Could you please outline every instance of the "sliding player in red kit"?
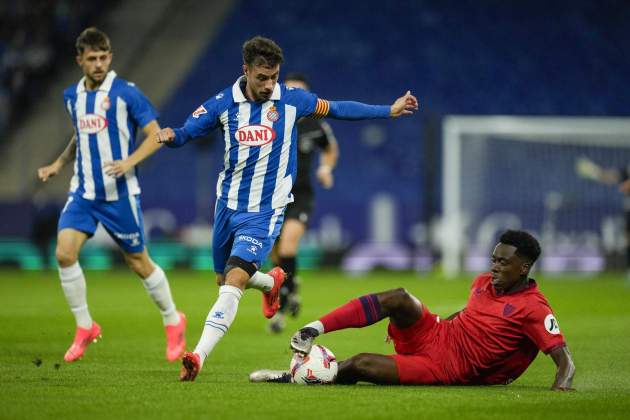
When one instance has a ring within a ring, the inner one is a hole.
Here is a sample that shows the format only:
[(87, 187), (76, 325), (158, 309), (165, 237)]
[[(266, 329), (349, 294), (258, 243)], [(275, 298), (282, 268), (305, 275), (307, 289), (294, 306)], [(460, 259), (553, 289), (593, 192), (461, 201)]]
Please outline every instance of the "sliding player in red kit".
[[(335, 384), (351, 384), (361, 381), (383, 384), (424, 385), (478, 385), (509, 384), (520, 376), (534, 360), (539, 350), (551, 356), (557, 367), (552, 390), (571, 390), (575, 368), (564, 338), (549, 304), (533, 279), (529, 278), (529, 271), (540, 254), (540, 247), (537, 240), (527, 232), (510, 230), (503, 233), (492, 254), (491, 272), (479, 275), (473, 282), (466, 307), (445, 320), (430, 312), (426, 306), (402, 288), (364, 296), (353, 300), (299, 330), (291, 339), (291, 347), (295, 352), (308, 353), (316, 336), (337, 330), (367, 326), (389, 317), (388, 333), (394, 344), (396, 355), (386, 355), (362, 353), (340, 363)], [(290, 376), (286, 372), (265, 370), (252, 373), (250, 379), (255, 382), (289, 382)]]

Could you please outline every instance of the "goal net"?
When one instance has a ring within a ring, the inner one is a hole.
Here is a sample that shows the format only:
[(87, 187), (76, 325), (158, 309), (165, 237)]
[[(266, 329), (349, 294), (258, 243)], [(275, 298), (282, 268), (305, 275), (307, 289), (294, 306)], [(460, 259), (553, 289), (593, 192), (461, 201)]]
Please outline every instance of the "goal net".
[(489, 254), (500, 232), (507, 228), (525, 229), (535, 234), (541, 242), (543, 254), (537, 268), (547, 272), (577, 271), (592, 272), (614, 267), (623, 257), (624, 239), (623, 196), (615, 185), (606, 184), (597, 180), (593, 168), (625, 168), (630, 162), (630, 119), (622, 118), (489, 117), (449, 116), (443, 121), (443, 169), (442, 184), (443, 222), (439, 241), (446, 275), (454, 275), (462, 271), (479, 271), (489, 268)]

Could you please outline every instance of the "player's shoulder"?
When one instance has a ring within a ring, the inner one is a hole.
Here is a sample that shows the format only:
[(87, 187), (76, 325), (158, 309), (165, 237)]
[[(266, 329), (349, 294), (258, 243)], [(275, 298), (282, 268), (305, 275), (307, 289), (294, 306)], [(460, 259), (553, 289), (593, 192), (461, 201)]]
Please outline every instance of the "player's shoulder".
[(229, 108), (233, 102), (232, 89), (228, 87), (212, 96), (207, 99), (195, 109), (189, 117), (197, 120), (203, 117), (205, 119), (208, 117), (215, 118)]
[(204, 105), (221, 108), (229, 106), (234, 101), (232, 93), (232, 86), (225, 88), (219, 92), (208, 98), (204, 103)]
[(134, 95), (138, 93), (142, 93), (141, 89), (133, 82), (116, 76), (112, 82), (112, 85), (110, 91), (115, 92), (123, 96), (126, 95)]
[(228, 87), (208, 98), (196, 109), (193, 115), (197, 117), (201, 114), (204, 114), (210, 112), (220, 113), (227, 109), (233, 103), (232, 88)]
[(63, 95), (65, 99), (68, 99), (76, 96), (78, 84), (80, 82), (76, 82), (67, 87), (63, 90)]
[(317, 96), (313, 93), (300, 88), (294, 87), (288, 87), (284, 84), (280, 84), (281, 93), (281, 97), (284, 102), (289, 104), (293, 104), (305, 101)]

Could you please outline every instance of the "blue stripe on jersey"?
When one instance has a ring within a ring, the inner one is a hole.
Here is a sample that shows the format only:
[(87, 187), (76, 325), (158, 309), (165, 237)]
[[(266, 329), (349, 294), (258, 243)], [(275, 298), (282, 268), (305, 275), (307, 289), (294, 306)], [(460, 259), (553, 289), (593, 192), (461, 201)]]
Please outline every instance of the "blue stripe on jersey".
[[(105, 193), (104, 182), (102, 174), (102, 166), (100, 154), (98, 148), (98, 140), (96, 134), (88, 134), (88, 141), (92, 164), (91, 166), (93, 179), (94, 179), (94, 185), (96, 197), (104, 197)], [(95, 106), (96, 92), (88, 92), (86, 100), (86, 114), (93, 114), (95, 110)]]
[(71, 102), (71, 108), (73, 111), (73, 115), (71, 115), (74, 125), (75, 129), (76, 141), (76, 149), (77, 153), (76, 158), (76, 162), (78, 181), (78, 186), (75, 192), (78, 195), (82, 197), (85, 193), (85, 187), (83, 167), (82, 162), (83, 162), (83, 158), (81, 150), (79, 143), (81, 140), (81, 136), (79, 135), (79, 131), (77, 115), (77, 111), (76, 107), (77, 103), (76, 99)]
[(239, 106), (234, 106), (229, 108), (228, 113), (228, 124), (230, 132), (230, 139), (229, 160), (228, 167), (225, 173), (225, 177), (221, 189), (221, 197), (227, 201), (228, 195), (234, 172), (238, 159), (238, 154), (239, 144), (232, 134), (238, 129), (238, 120), (237, 115), (239, 111)]
[[(249, 147), (249, 154), (242, 174), (242, 178), (239, 186), (238, 195), (238, 203), (237, 210), (247, 211), (249, 202), (249, 194), (252, 183), (256, 162), (258, 161), (261, 149), (260, 147)], [(248, 125), (261, 124), (261, 117), (262, 103), (252, 103)]]

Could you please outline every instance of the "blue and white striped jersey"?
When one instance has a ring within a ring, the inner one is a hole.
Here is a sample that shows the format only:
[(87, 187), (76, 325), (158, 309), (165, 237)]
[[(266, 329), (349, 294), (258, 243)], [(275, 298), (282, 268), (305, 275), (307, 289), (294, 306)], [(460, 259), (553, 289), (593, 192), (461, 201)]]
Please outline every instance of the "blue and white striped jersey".
[(328, 102), (317, 98), (315, 94), (299, 89), (292, 89), (277, 83), (269, 100), (264, 102), (247, 101), (241, 87), (245, 77), (241, 77), (235, 83), (207, 101), (193, 112), (182, 127), (175, 130), (176, 138), (172, 144), (166, 143), (172, 147), (181, 146), (190, 139), (206, 135), (214, 128), (220, 127), (223, 133), (224, 143), (224, 167), (218, 178), (217, 187), (217, 199), (225, 201), (228, 208), (239, 211), (256, 212), (280, 208), (293, 201), (291, 192), (297, 169), (297, 136), (296, 123), (299, 118), (308, 115), (319, 117), (327, 115)]
[(66, 108), (72, 120), (76, 135), (77, 146), (74, 175), (71, 181), (70, 191), (88, 200), (104, 200), (111, 201), (141, 193), (135, 170), (126, 173), (124, 177), (114, 178), (105, 174), (103, 164), (109, 161), (124, 159), (135, 150), (135, 135), (138, 127), (142, 128), (157, 118), (157, 112), (143, 93), (133, 84), (117, 77), (115, 71), (110, 71), (98, 89), (93, 91), (85, 91), (85, 77), (64, 91), (64, 100)]

